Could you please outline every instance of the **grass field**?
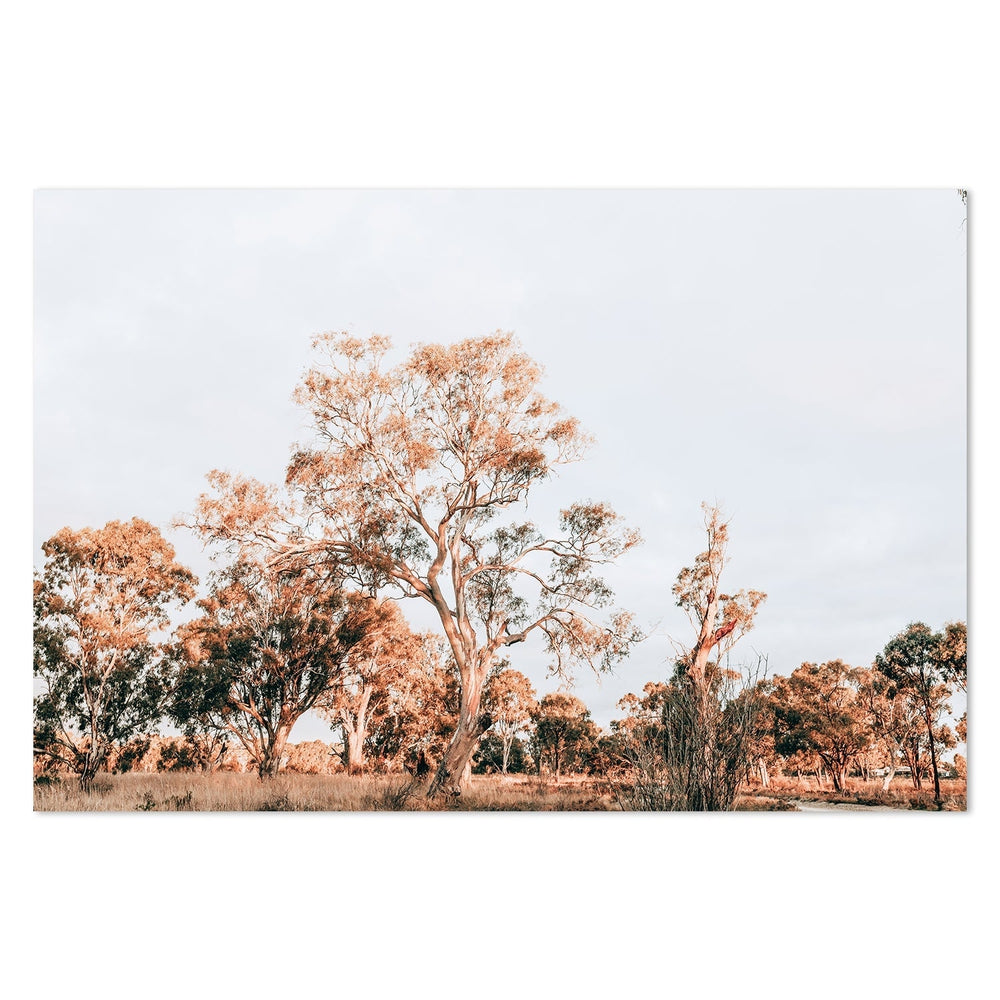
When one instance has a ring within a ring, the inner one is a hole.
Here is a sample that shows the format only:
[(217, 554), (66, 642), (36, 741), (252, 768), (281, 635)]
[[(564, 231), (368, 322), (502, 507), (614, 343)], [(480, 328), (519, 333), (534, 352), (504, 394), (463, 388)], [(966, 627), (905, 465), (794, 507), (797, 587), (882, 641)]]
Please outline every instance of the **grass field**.
[[(129, 773), (120, 775), (99, 775), (90, 793), (83, 793), (73, 778), (34, 786), (34, 810), (49, 812), (121, 812), (144, 811), (175, 812), (330, 811), (621, 811), (623, 799), (612, 782), (604, 779), (566, 777), (557, 782), (545, 776), (473, 776), (471, 786), (461, 797), (429, 803), (420, 793), (407, 795), (409, 776), (285, 775), (263, 782), (253, 774)], [(806, 787), (793, 780), (777, 779), (768, 790), (753, 789), (737, 797), (736, 811), (794, 811), (796, 800), (911, 809), (934, 809), (933, 792), (925, 788), (917, 793), (908, 781), (895, 780), (889, 791), (883, 792), (880, 784), (855, 783), (843, 794)], [(943, 781), (942, 790), (945, 811), (966, 810), (965, 781)]]

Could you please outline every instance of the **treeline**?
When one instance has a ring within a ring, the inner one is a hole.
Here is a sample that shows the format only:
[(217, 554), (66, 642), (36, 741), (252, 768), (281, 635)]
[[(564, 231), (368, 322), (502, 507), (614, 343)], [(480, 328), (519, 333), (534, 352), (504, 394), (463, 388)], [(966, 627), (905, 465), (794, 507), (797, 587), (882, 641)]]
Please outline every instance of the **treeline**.
[[(86, 786), (98, 771), (255, 769), (262, 778), (280, 771), (414, 772), (441, 759), (454, 732), (460, 705), (460, 677), (445, 641), (411, 629), (397, 603), (325, 586), (323, 577), (309, 572), (270, 574), (240, 561), (215, 574), (209, 595), (197, 602), (203, 614), (171, 630), (156, 643), (152, 633), (169, 625), (167, 604), (181, 605), (194, 597), (194, 580), (155, 527), (135, 520), (76, 532), (65, 529), (45, 544), (46, 566), (35, 582), (35, 671), (47, 687), (36, 699), (35, 750), (39, 772), (75, 772)], [(708, 683), (714, 715), (709, 785), (726, 798), (744, 782), (768, 786), (772, 774), (809, 774), (839, 790), (850, 773), (889, 780), (904, 767), (915, 787), (937, 781), (941, 754), (967, 738), (964, 714), (953, 731), (946, 721), (951, 695), (965, 688), (965, 625), (952, 622), (940, 634), (917, 622), (892, 639), (867, 669), (837, 661), (802, 665), (789, 676), (751, 678), (708, 661)], [(635, 804), (668, 809), (683, 778), (685, 740), (698, 724), (690, 702), (689, 661), (680, 661), (668, 682), (652, 682), (618, 702), (623, 715), (602, 732), (580, 698), (559, 691), (538, 697), (529, 679), (504, 659), (494, 663), (481, 702), (491, 721), (469, 761), (471, 773), (633, 776)], [(287, 748), (293, 725), (309, 709), (330, 723), (333, 743)], [(154, 731), (166, 720), (179, 734), (167, 740)], [(951, 772), (964, 777), (965, 760), (958, 755)]]
[[(581, 667), (603, 672), (622, 662), (644, 637), (599, 574), (641, 541), (608, 505), (590, 500), (569, 505), (545, 529), (512, 514), (559, 465), (580, 459), (590, 439), (572, 418), (537, 391), (541, 370), (506, 333), (447, 345), (418, 345), (402, 363), (387, 369), (388, 340), (327, 334), (315, 340), (316, 359), (295, 394), (313, 420), (314, 441), (294, 451), (280, 487), (218, 470), (182, 526), (205, 541), (218, 565), (202, 588), (157, 528), (141, 519), (57, 533), (42, 546), (46, 561), (34, 579), (35, 754), (38, 768), (69, 769), (87, 789), (99, 771), (133, 767), (149, 734), (166, 722), (180, 735), (160, 757), (163, 767), (222, 767), (235, 750), (265, 779), (281, 770), (294, 724), (307, 712), (319, 713), (338, 735), (337, 754), (347, 771), (408, 769), (427, 798), (459, 793), (473, 770), (607, 773), (616, 768), (638, 808), (727, 809), (746, 776), (780, 767), (826, 771), (836, 783), (854, 766), (908, 766), (918, 782), (929, 759), (937, 793), (940, 752), (955, 738), (941, 723), (947, 696), (965, 677), (965, 626), (949, 625), (940, 635), (916, 624), (890, 642), (867, 675), (837, 663), (802, 667), (787, 678), (751, 678), (722, 669), (738, 640), (750, 630), (766, 595), (754, 590), (725, 593), (721, 585), (729, 529), (718, 509), (705, 507), (706, 549), (673, 583), (673, 598), (691, 621), (694, 637), (667, 683), (654, 683), (622, 705), (625, 716), (601, 734), (580, 700), (560, 692), (537, 696), (510, 661), (520, 642), (540, 642), (554, 679), (565, 682)], [(429, 605), (441, 627), (414, 633), (399, 606), (408, 599)]]
[[(817, 786), (842, 791), (850, 775), (867, 782), (878, 779), (886, 791), (897, 772), (905, 772), (917, 791), (930, 782), (938, 805), (941, 801), (941, 775), (966, 779), (966, 757), (957, 753), (946, 767), (941, 755), (967, 740), (967, 716), (964, 712), (952, 729), (950, 698), (958, 691), (966, 692), (966, 628), (964, 623), (950, 623), (938, 634), (922, 623), (913, 623), (888, 643), (869, 668), (851, 667), (840, 660), (803, 664), (788, 676), (749, 678), (738, 672), (712, 666), (709, 673), (710, 699), (707, 789), (721, 799), (731, 800), (742, 783), (768, 788), (774, 775), (814, 778)], [(669, 682), (647, 683), (642, 696), (629, 695), (618, 704), (629, 714), (611, 726), (621, 754), (641, 776), (634, 789), (640, 807), (671, 808), (671, 801), (683, 801), (685, 785), (690, 783), (691, 754), (687, 752), (695, 714), (683, 661)]]

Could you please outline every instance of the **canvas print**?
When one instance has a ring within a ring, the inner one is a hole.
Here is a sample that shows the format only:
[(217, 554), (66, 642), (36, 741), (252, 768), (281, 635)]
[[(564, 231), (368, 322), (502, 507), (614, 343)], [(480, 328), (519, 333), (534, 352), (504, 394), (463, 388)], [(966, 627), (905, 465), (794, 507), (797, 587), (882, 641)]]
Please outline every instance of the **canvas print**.
[(33, 782), (36, 811), (815, 811), (965, 810), (967, 769), (967, 194), (959, 190), (478, 190), (41, 190), (35, 193)]

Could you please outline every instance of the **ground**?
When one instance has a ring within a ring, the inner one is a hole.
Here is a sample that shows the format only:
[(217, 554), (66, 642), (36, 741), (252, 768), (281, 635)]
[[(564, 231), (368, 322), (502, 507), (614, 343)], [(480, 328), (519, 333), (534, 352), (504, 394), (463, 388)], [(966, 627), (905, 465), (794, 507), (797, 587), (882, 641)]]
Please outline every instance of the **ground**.
[[(343, 775), (284, 774), (263, 782), (252, 774), (175, 772), (147, 774), (99, 775), (91, 794), (84, 794), (72, 778), (34, 785), (34, 810), (38, 811), (376, 811), (435, 808), (458, 811), (620, 811), (614, 779), (571, 776), (558, 780), (545, 776), (473, 776), (470, 788), (460, 797), (429, 804), (419, 791), (413, 792), (408, 775), (373, 775), (354, 777)], [(881, 792), (881, 783), (850, 783), (845, 793), (807, 788), (793, 779), (778, 779), (767, 789), (748, 789), (737, 798), (737, 811), (900, 810), (934, 810), (932, 790), (915, 791), (909, 780), (895, 779), (889, 792)], [(943, 810), (960, 812), (966, 808), (966, 782), (948, 779), (942, 783)]]

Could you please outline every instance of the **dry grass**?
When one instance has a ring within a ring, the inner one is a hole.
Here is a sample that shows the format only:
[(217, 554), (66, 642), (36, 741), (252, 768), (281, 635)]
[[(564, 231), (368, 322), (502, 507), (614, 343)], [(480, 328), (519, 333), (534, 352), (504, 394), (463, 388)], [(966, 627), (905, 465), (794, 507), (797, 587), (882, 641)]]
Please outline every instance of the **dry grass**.
[(130, 773), (119, 775), (99, 775), (90, 794), (82, 792), (73, 778), (51, 785), (34, 787), (35, 811), (85, 811), (110, 812), (152, 811), (239, 812), (266, 811), (469, 811), (560, 811), (605, 810), (617, 808), (610, 796), (601, 792), (601, 783), (573, 779), (553, 780), (530, 777), (474, 776), (469, 790), (459, 798), (428, 802), (419, 791), (408, 796), (409, 776), (387, 775), (357, 776), (288, 774), (263, 782), (251, 774), (217, 773), (212, 775), (167, 773), (151, 774)]
[[(883, 791), (881, 781), (866, 782), (849, 779), (844, 790), (838, 792), (829, 787), (818, 788), (814, 779), (799, 780), (786, 778), (773, 779), (770, 787), (746, 792), (737, 803), (737, 808), (762, 808), (752, 804), (754, 800), (777, 801), (787, 803), (793, 799), (834, 804), (839, 803), (866, 806), (880, 806), (903, 810), (935, 810), (933, 787), (916, 790), (908, 778), (895, 778), (888, 790)], [(942, 811), (965, 811), (967, 807), (967, 789), (965, 780), (953, 779), (941, 779)]]
[(618, 806), (606, 786), (606, 782), (574, 776), (563, 778), (558, 782), (551, 778), (531, 776), (473, 776), (472, 785), (463, 795), (446, 804), (446, 808), (458, 811), (602, 811), (617, 810)]
[(35, 788), (34, 807), (36, 811), (188, 811), (229, 812), (267, 811), (372, 811), (388, 808), (394, 794), (408, 782), (398, 777), (361, 777), (290, 774), (262, 782), (253, 774), (219, 773), (209, 775), (185, 773), (141, 774), (99, 775), (90, 794), (84, 793), (72, 779), (54, 786)]
[[(90, 794), (83, 793), (74, 779), (34, 787), (35, 811), (162, 812), (346, 811), (365, 812), (392, 811), (618, 811), (622, 808), (607, 781), (566, 776), (557, 783), (550, 777), (522, 776), (473, 776), (471, 787), (461, 797), (430, 802), (418, 791), (408, 795), (410, 783), (407, 775), (375, 775), (365, 776), (286, 774), (262, 783), (254, 774), (131, 773), (120, 775), (99, 775)], [(771, 788), (745, 791), (734, 804), (737, 811), (778, 811), (794, 809), (791, 799), (887, 806), (902, 810), (934, 810), (932, 790), (915, 791), (908, 780), (895, 780), (888, 792), (882, 792), (880, 783), (852, 782), (844, 793), (807, 787), (792, 779), (773, 781)], [(941, 782), (945, 811), (966, 810), (966, 782), (952, 780)]]

